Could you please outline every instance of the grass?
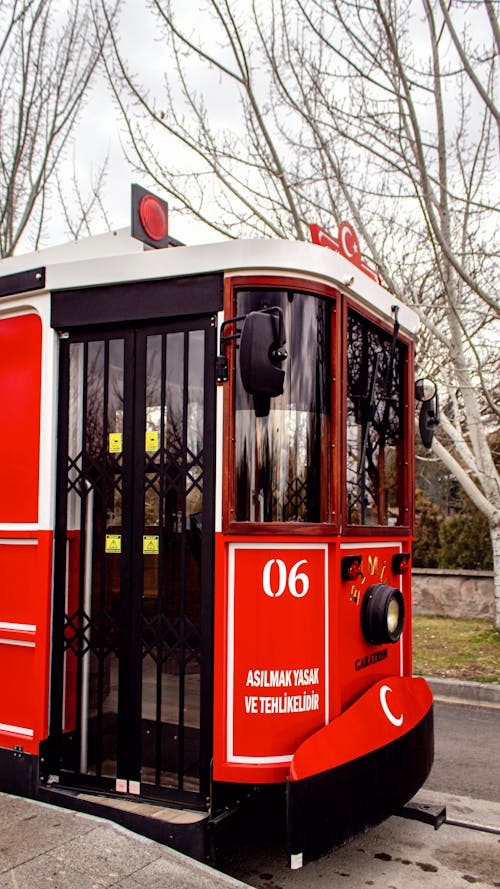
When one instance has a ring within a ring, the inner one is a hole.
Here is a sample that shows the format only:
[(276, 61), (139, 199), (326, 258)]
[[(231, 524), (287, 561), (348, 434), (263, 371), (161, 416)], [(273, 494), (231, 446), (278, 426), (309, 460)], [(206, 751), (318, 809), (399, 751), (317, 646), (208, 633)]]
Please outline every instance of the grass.
[(500, 631), (495, 630), (490, 621), (475, 619), (462, 619), (437, 616), (413, 615), (413, 673), (433, 677), (453, 678), (490, 683), (500, 683)]

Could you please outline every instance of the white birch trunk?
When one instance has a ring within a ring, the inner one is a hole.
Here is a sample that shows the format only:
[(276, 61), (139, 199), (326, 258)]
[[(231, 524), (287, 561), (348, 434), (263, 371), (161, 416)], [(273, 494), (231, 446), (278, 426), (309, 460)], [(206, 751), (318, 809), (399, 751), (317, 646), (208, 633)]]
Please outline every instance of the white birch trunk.
[(493, 553), (494, 587), (494, 624), (496, 629), (500, 630), (500, 520), (495, 523), (490, 523), (490, 529)]

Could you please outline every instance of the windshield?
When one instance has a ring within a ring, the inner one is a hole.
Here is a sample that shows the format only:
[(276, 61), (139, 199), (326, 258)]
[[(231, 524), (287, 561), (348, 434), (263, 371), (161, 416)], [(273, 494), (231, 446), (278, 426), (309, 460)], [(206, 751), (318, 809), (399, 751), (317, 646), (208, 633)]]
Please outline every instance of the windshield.
[(235, 521), (272, 522), (328, 522), (328, 463), (329, 417), (331, 406), (330, 383), (330, 301), (309, 294), (285, 290), (240, 290), (237, 294), (237, 316), (244, 315), (252, 311), (278, 305), (283, 310), (288, 358), (284, 361), (285, 379), (283, 395), (271, 399), (269, 416), (256, 417), (252, 397), (244, 389), (238, 372), (236, 376), (235, 407), (235, 472), (236, 492)]

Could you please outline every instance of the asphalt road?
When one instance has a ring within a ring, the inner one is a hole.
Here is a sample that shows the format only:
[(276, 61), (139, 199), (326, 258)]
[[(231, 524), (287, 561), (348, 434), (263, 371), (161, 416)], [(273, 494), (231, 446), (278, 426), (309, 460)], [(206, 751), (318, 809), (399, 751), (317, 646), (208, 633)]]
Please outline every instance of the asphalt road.
[(500, 709), (492, 707), (464, 704), (453, 704), (436, 700), (434, 705), (435, 727), (435, 758), (432, 771), (425, 786), (432, 791), (452, 792), (464, 796), (496, 802), (500, 802)]
[(445, 823), (437, 832), (431, 826), (396, 816), (346, 846), (296, 871), (289, 870), (283, 852), (283, 837), (278, 829), (242, 831), (237, 841), (230, 845), (221, 869), (256, 889), (362, 889), (458, 889), (472, 885), (477, 889), (500, 887), (500, 708), (435, 701), (435, 764), (427, 783), (417, 796), (416, 801), (433, 805), (446, 805), (448, 819), (464, 824), (488, 825), (498, 831), (493, 833)]

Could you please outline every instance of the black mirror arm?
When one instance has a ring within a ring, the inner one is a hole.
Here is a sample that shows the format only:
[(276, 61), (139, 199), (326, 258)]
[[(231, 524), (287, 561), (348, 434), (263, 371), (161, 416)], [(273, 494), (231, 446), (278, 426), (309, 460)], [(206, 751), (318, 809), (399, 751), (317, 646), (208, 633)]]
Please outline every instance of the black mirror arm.
[(237, 328), (235, 333), (229, 334), (224, 333), (227, 327), (245, 319), (247, 315), (242, 315), (228, 319), (221, 324), (219, 339), (219, 353), (216, 359), (216, 383), (226, 382), (228, 378), (228, 367), (226, 353), (226, 344), (232, 340), (238, 340), (241, 334), (241, 329)]

